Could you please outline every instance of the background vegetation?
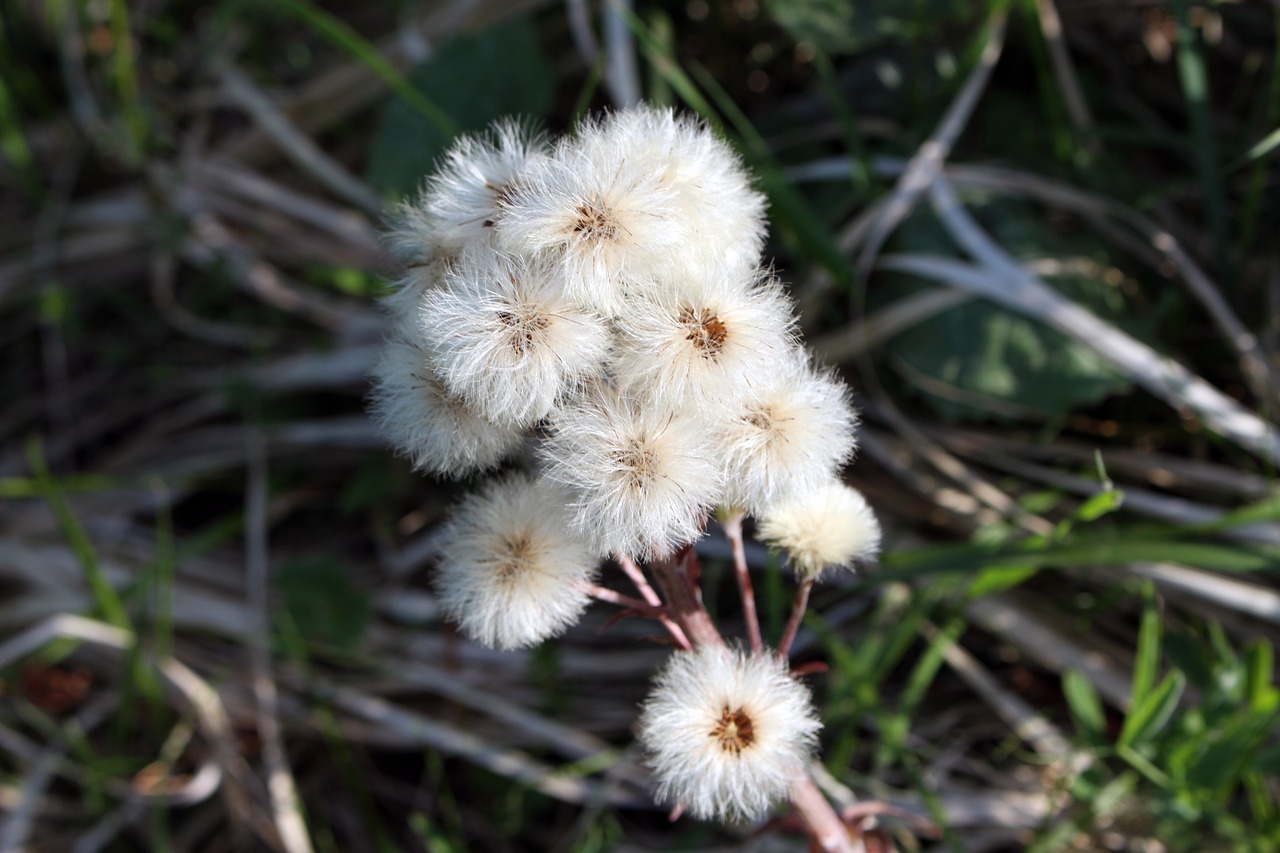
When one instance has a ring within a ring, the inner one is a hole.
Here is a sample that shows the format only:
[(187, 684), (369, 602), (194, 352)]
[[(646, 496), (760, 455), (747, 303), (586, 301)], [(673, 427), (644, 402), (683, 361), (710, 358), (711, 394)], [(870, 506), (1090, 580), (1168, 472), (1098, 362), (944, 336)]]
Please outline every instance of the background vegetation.
[[(637, 0), (636, 4), (538, 0), (333, 1), (0, 0), (0, 850), (581, 851), (805, 846), (784, 832), (756, 836), (667, 817), (653, 807), (629, 734), (650, 670), (666, 653), (642, 626), (596, 610), (566, 638), (526, 654), (494, 654), (461, 641), (439, 620), (429, 586), (431, 531), (466, 484), (428, 482), (389, 455), (363, 415), (364, 378), (382, 331), (374, 300), (395, 273), (377, 238), (388, 205), (412, 192), (450, 137), (516, 111), (560, 133), (585, 111), (645, 98), (701, 113), (738, 145), (772, 200), (772, 257), (802, 306), (808, 341), (858, 388), (865, 429), (852, 479), (883, 516), (890, 545), (879, 570), (823, 590), (798, 647), (829, 670), (811, 678), (823, 703), (825, 788), (864, 819), (869, 850), (1280, 850), (1280, 702), (1272, 661), (1280, 618), (1276, 405), (1280, 400), (1280, 191), (1280, 12), (1273, 3), (1064, 0)], [(737, 619), (720, 538), (706, 541), (708, 596), (728, 626)], [(776, 562), (754, 551), (766, 624), (776, 637), (787, 598)]]

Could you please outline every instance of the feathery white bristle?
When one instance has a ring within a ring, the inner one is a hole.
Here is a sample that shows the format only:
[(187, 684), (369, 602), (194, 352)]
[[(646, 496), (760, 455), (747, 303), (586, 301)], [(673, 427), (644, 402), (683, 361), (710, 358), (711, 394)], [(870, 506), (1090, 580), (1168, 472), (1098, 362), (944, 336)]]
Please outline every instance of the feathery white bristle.
[(559, 395), (602, 369), (611, 341), (605, 319), (567, 299), (554, 269), (544, 262), (509, 258), (490, 252), (465, 254), (446, 276), (446, 287), (426, 292), (419, 305), (419, 321), (423, 339), (429, 343), (433, 363), (449, 391), (462, 397), (488, 420), (529, 426), (546, 416)]
[(847, 386), (831, 373), (813, 369), (806, 352), (798, 346), (761, 372), (752, 398), (722, 422), (721, 434), (725, 472), (725, 502), (758, 517), (772, 505), (830, 480), (851, 457), (856, 445), (857, 415), (850, 404)]
[(410, 459), (415, 468), (441, 476), (457, 477), (493, 468), (519, 448), (526, 434), (519, 427), (497, 425), (485, 419), (458, 397), (450, 394), (433, 372), (421, 346), (399, 335), (393, 335), (388, 341), (372, 373), (371, 414), (398, 452)]
[(584, 586), (595, 575), (598, 557), (570, 532), (564, 510), (564, 496), (553, 484), (515, 474), (507, 479), (489, 483), (481, 493), (469, 497), (455, 510), (438, 543), (440, 555), (436, 584), (442, 607), (466, 635), (490, 647), (513, 649), (531, 646), (560, 633), (576, 622), (590, 600)]
[(767, 651), (750, 654), (713, 645), (675, 653), (659, 674), (639, 720), (639, 738), (658, 782), (659, 800), (684, 804), (695, 817), (750, 822), (764, 817), (773, 803), (786, 797), (794, 781), (804, 772), (820, 727), (807, 687), (790, 676), (786, 664)]
[(802, 577), (816, 579), (825, 569), (852, 566), (854, 562), (874, 559), (879, 553), (881, 538), (879, 523), (863, 496), (859, 492), (840, 482), (832, 480), (769, 508), (760, 520), (758, 531), (761, 539), (788, 552), (793, 569)]
[(696, 418), (646, 406), (636, 399), (602, 388), (552, 413), (550, 435), (540, 448), (548, 477), (567, 486), (572, 496), (573, 524), (602, 554), (623, 555), (642, 560), (671, 554), (676, 548), (700, 538), (705, 517), (720, 495), (720, 473), (707, 424)]

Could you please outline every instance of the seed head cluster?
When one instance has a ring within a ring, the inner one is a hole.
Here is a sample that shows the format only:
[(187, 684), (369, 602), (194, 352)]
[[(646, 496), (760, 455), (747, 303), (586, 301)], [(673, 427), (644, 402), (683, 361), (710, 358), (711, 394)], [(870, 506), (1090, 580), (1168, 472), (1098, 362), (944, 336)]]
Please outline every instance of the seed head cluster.
[[(767, 523), (770, 541), (787, 550), (798, 572), (810, 576), (875, 555), (880, 531), (864, 500), (838, 479), (855, 448), (856, 417), (847, 388), (832, 372), (816, 366), (799, 339), (792, 300), (762, 259), (766, 205), (734, 151), (703, 124), (667, 110), (639, 107), (584, 121), (573, 133), (553, 141), (513, 121), (456, 141), (418, 197), (401, 208), (389, 241), (408, 271), (385, 302), (392, 330), (373, 376), (372, 411), (395, 447), (423, 472), (459, 478), (485, 474), (521, 455), (526, 471), (488, 481), (462, 503), (440, 534), (437, 588), (443, 610), (474, 640), (506, 649), (532, 646), (567, 629), (584, 611), (601, 558), (662, 559), (700, 538), (713, 510), (747, 513)], [(811, 750), (818, 724), (806, 691), (773, 656), (705, 648), (677, 654), (660, 676), (640, 725), (662, 794), (704, 817), (752, 820), (785, 794)]]

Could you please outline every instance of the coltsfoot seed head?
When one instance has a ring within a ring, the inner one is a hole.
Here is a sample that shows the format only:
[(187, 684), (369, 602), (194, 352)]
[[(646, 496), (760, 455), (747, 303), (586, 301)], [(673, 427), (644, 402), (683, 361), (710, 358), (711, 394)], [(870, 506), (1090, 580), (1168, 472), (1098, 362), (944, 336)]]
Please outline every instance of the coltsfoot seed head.
[(570, 493), (574, 527), (604, 555), (625, 555), (641, 561), (673, 553), (675, 549), (700, 537), (705, 516), (719, 499), (721, 474), (708, 424), (689, 414), (647, 406), (635, 398), (602, 388), (552, 413), (549, 436), (540, 448), (548, 477), (565, 486)]
[(830, 481), (854, 453), (857, 416), (849, 401), (848, 388), (830, 372), (813, 369), (806, 351), (796, 345), (786, 356), (776, 360), (756, 377), (754, 396), (725, 419), (721, 430), (725, 475), (725, 502), (760, 518), (772, 505)]
[(480, 414), (495, 422), (530, 426), (548, 414), (559, 395), (602, 370), (612, 340), (605, 319), (565, 297), (557, 277), (545, 262), (504, 256), (491, 252), (469, 252), (447, 273), (445, 287), (425, 292), (419, 307), (419, 322), (423, 339), (430, 342), (433, 363), (450, 392), (467, 400)]
[(880, 552), (881, 531), (877, 519), (861, 494), (840, 482), (832, 480), (809, 491), (803, 492), (770, 508), (760, 520), (758, 531), (762, 539), (787, 552), (794, 570), (803, 578), (816, 579), (825, 569), (851, 566), (854, 562), (872, 559)]
[(791, 677), (786, 666), (768, 651), (752, 654), (713, 645), (675, 653), (657, 677), (639, 720), (639, 738), (658, 783), (658, 799), (684, 804), (695, 817), (749, 822), (763, 817), (774, 802), (786, 797), (794, 780), (801, 775), (816, 744), (816, 734), (820, 727), (807, 687)]
[(676, 410), (696, 411), (709, 418), (735, 410), (754, 394), (755, 385), (795, 346), (796, 335), (791, 303), (775, 280), (763, 273), (740, 278), (721, 271), (709, 277), (704, 273), (689, 273), (686, 279), (655, 290), (652, 296), (628, 300), (625, 312), (617, 318), (618, 343), (612, 365), (619, 387), (660, 407)]
[(515, 474), (506, 479), (489, 483), (481, 492), (468, 498), (455, 511), (437, 545), (442, 556), (438, 566), (437, 585), (442, 607), (466, 635), (490, 647), (513, 649), (531, 646), (560, 633), (576, 622), (590, 600), (582, 585), (592, 578), (599, 563), (598, 556), (569, 531), (564, 510), (565, 498), (552, 483)]
[(401, 335), (395, 335), (388, 339), (372, 373), (371, 414), (398, 452), (409, 458), (416, 469), (441, 476), (459, 477), (493, 468), (516, 451), (523, 442), (525, 431), (514, 424), (500, 425), (487, 420), (461, 398), (449, 392), (434, 371), (421, 345)]

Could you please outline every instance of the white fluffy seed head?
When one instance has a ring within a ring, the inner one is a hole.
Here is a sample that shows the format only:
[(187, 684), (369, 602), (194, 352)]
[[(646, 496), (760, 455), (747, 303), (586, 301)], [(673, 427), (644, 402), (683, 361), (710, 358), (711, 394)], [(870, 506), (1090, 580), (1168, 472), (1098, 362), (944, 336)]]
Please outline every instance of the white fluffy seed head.
[(605, 389), (597, 389), (552, 414), (550, 435), (540, 448), (550, 478), (565, 485), (572, 495), (573, 525), (602, 553), (644, 560), (666, 555), (700, 537), (705, 517), (720, 495), (720, 475), (708, 426), (699, 419), (646, 406), (634, 399)]
[(797, 346), (784, 358), (768, 366), (756, 386), (756, 394), (734, 413), (724, 419), (721, 433), (725, 474), (725, 502), (758, 517), (774, 504), (800, 493), (813, 490), (832, 478), (851, 457), (856, 445), (856, 414), (850, 403), (848, 388), (833, 373), (813, 369), (806, 352)]
[(389, 339), (372, 373), (371, 414), (397, 451), (411, 460), (415, 468), (437, 475), (458, 477), (495, 467), (521, 445), (525, 432), (516, 426), (494, 424), (484, 418), (457, 396), (450, 394), (433, 372), (423, 347), (399, 334)]
[(684, 804), (695, 817), (746, 822), (763, 818), (772, 804), (786, 797), (792, 784), (802, 773), (813, 750), (820, 725), (807, 688), (790, 676), (785, 664), (767, 651), (750, 655), (721, 647), (707, 646), (674, 654), (658, 676), (640, 717), (639, 736), (657, 780), (659, 800)]
[(433, 363), (449, 391), (465, 400), (491, 421), (529, 426), (547, 415), (559, 395), (602, 369), (611, 342), (605, 319), (565, 298), (555, 271), (545, 263), (526, 259), (511, 259), (492, 252), (466, 253), (446, 276), (446, 287), (426, 292), (421, 299), (419, 321), (423, 339), (430, 344)]
[[(688, 247), (697, 257), (696, 266), (747, 271), (757, 265), (766, 235), (765, 197), (752, 186), (751, 177), (730, 145), (696, 117), (675, 114), (671, 109), (641, 106), (612, 114), (604, 122), (588, 126), (580, 135), (580, 144), (600, 149), (602, 159), (617, 159), (623, 151), (641, 152), (664, 186), (674, 189), (675, 217), (693, 237)], [(676, 260), (690, 261), (689, 256)]]
[(583, 586), (591, 580), (599, 563), (596, 555), (570, 533), (564, 510), (564, 496), (553, 484), (518, 474), (489, 484), (480, 493), (469, 497), (455, 512), (439, 539), (440, 559), (436, 584), (442, 607), (466, 635), (490, 647), (513, 649), (531, 646), (562, 632), (577, 621), (590, 600)]
[(671, 156), (636, 134), (637, 128), (612, 116), (584, 123), (577, 134), (560, 140), (551, 156), (532, 163), (506, 204), (504, 216), (494, 230), (499, 246), (512, 254), (533, 253), (554, 257), (563, 267), (569, 296), (608, 312), (616, 309), (623, 294), (640, 282), (659, 278), (673, 260), (718, 249), (704, 247), (685, 213), (684, 184), (668, 179)]
[(458, 262), (456, 256), (439, 256), (421, 263), (415, 263), (393, 284), (392, 291), (380, 299), (380, 306), (396, 331), (419, 343), (425, 343), (420, 340), (417, 320), (422, 298), (427, 292), (443, 287), (449, 270)]
[[(397, 219), (429, 235), (436, 253), (457, 254), (472, 246), (488, 244), (496, 226), (504, 214), (505, 203), (515, 190), (529, 165), (545, 156), (550, 147), (545, 137), (518, 121), (506, 120), (497, 123), (485, 132), (460, 136), (445, 154), (439, 170), (429, 179), (417, 202), (402, 207)], [(402, 227), (395, 232), (397, 244), (404, 245), (405, 241), (400, 235), (412, 236), (413, 229)]]
[(622, 388), (661, 407), (714, 414), (735, 411), (754, 393), (754, 388), (796, 344), (792, 306), (777, 281), (760, 272), (747, 280), (723, 273), (711, 278), (686, 277), (653, 293), (652, 297), (630, 299), (615, 321), (620, 338), (613, 362), (613, 373)]
[(852, 566), (853, 562), (874, 559), (880, 550), (881, 530), (876, 517), (860, 493), (838, 481), (831, 480), (815, 488), (798, 494), (768, 509), (760, 520), (758, 531), (761, 539), (787, 552), (794, 570), (801, 578), (816, 579), (825, 569)]

